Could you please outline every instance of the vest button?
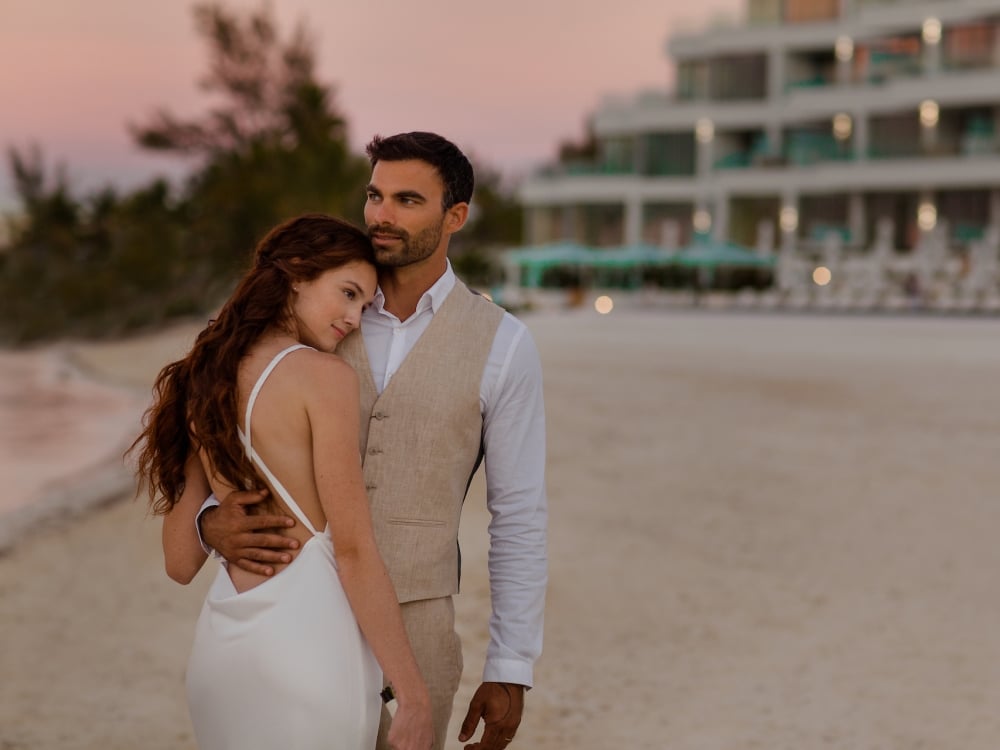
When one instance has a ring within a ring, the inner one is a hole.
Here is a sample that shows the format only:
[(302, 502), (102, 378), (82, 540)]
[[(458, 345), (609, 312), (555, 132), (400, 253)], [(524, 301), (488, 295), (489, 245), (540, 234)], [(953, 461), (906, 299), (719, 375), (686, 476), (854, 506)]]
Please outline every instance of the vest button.
[(374, 455), (381, 454), (383, 450), (376, 448), (373, 447), (368, 449), (368, 454), (370, 455)]
[(376, 412), (372, 415), (375, 419), (380, 421), (384, 419), (387, 415), (385, 413), (381, 412)]
[(374, 484), (366, 484), (365, 487), (366, 490), (372, 490), (376, 489), (376, 485)]

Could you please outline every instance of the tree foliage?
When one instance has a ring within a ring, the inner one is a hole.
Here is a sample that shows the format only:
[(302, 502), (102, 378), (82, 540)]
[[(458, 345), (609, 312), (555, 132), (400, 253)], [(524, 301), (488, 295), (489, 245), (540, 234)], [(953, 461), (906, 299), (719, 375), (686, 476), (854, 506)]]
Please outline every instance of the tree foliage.
[[(62, 168), (46, 166), (40, 147), (8, 148), (8, 164), (24, 213), (10, 229), (8, 247), (0, 247), (0, 343), (21, 343), (64, 336), (108, 337), (155, 326), (178, 316), (205, 314), (217, 304), (246, 265), (256, 241), (278, 222), (305, 211), (322, 211), (362, 222), (364, 187), (369, 172), (367, 159), (349, 150), (346, 118), (336, 105), (334, 89), (316, 78), (315, 44), (300, 26), (285, 40), (267, 9), (240, 14), (216, 4), (201, 4), (194, 9), (195, 28), (208, 50), (207, 71), (199, 83), (212, 102), (202, 116), (186, 119), (163, 107), (128, 129), (138, 146), (193, 161), (192, 176), (176, 188), (160, 179), (124, 195), (108, 187), (83, 197), (74, 197)], [(460, 236), (455, 255), (456, 269), (476, 284), (494, 283), (496, 276), (489, 249), (520, 240), (520, 209), (503, 190), (498, 174), (480, 167), (476, 195), (477, 215)]]
[(137, 143), (146, 148), (195, 157), (205, 166), (191, 178), (187, 197), (195, 240), (223, 273), (241, 265), (256, 239), (283, 218), (305, 211), (321, 211), (360, 220), (361, 197), (367, 174), (367, 162), (349, 151), (346, 120), (335, 106), (333, 89), (316, 79), (314, 45), (300, 25), (287, 42), (283, 42), (269, 13), (262, 9), (243, 16), (208, 3), (195, 8), (196, 27), (209, 49), (209, 70), (199, 85), (217, 100), (203, 117), (186, 121), (161, 108), (148, 123), (130, 127)]
[(509, 190), (503, 185), (500, 173), (484, 164), (474, 163), (476, 182), (471, 217), (465, 228), (453, 237), (448, 253), (456, 272), (466, 282), (482, 289), (493, 287), (502, 282), (502, 264), (497, 261), (497, 254), (506, 249), (521, 244), (523, 233), (523, 209)]

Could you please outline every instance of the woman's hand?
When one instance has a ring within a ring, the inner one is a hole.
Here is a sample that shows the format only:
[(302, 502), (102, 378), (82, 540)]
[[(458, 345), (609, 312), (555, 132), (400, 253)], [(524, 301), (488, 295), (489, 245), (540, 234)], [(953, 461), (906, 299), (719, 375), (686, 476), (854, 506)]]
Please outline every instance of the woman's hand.
[(428, 750), (433, 745), (434, 735), (429, 695), (420, 700), (414, 701), (400, 701), (391, 724), (387, 739), (389, 747), (393, 750)]

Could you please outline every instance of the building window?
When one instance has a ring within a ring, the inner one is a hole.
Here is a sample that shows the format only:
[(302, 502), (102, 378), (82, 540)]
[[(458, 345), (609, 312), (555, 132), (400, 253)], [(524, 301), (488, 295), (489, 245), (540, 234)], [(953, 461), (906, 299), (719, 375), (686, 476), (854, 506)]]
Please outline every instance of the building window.
[(781, 10), (782, 6), (782, 0), (750, 0), (748, 8), (748, 21), (752, 24), (771, 24), (780, 23), (782, 16)]
[(674, 175), (695, 175), (695, 156), (696, 152), (693, 133), (655, 133), (645, 136), (645, 157), (641, 168), (644, 174), (665, 176)]
[(838, 18), (840, 14), (840, 0), (785, 0), (785, 21), (791, 23), (824, 21)]
[(709, 72), (709, 98), (714, 100), (765, 99), (766, 95), (767, 77), (767, 60), (764, 54), (720, 58), (712, 60)]
[(983, 23), (949, 28), (944, 37), (944, 62), (947, 68), (974, 68), (991, 67), (994, 63), (994, 53), (996, 33), (996, 27), (991, 24)]

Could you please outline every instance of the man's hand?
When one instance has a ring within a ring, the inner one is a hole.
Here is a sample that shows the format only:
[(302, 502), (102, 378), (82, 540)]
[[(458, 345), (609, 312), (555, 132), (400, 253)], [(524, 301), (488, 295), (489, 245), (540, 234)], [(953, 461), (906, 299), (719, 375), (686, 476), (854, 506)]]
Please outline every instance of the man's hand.
[(290, 563), (293, 556), (282, 550), (297, 549), (298, 541), (278, 534), (254, 533), (258, 530), (293, 527), (294, 519), (283, 515), (249, 515), (246, 507), (261, 502), (268, 494), (267, 489), (256, 491), (235, 491), (226, 496), (218, 507), (208, 509), (201, 515), (199, 522), (202, 538), (206, 544), (213, 548), (230, 563), (249, 572), (269, 576), (273, 575), (275, 569), (266, 563)]
[(471, 700), (469, 709), (461, 727), (458, 739), (461, 743), (470, 740), (477, 728), (481, 717), (484, 722), (484, 730), (480, 742), (466, 745), (464, 750), (503, 750), (513, 739), (521, 721), (524, 703), (524, 686), (510, 683), (484, 682), (479, 687)]

